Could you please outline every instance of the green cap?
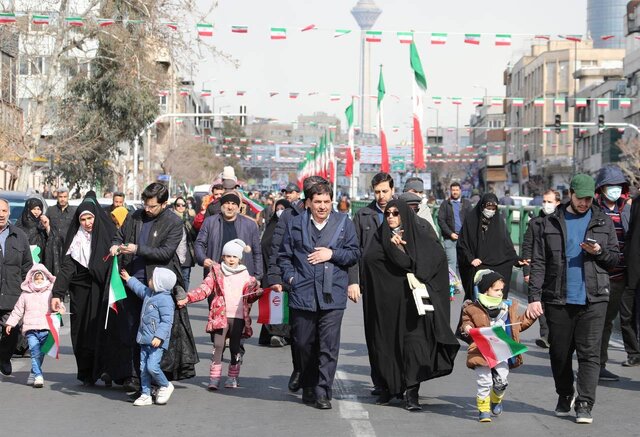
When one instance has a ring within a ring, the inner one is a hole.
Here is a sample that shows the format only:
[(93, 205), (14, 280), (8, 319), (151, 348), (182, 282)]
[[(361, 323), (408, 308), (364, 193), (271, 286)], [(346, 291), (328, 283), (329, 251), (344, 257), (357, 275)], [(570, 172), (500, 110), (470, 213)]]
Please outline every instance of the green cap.
[(595, 180), (590, 176), (586, 174), (577, 174), (572, 178), (570, 186), (571, 189), (575, 194), (577, 198), (594, 197), (595, 195)]

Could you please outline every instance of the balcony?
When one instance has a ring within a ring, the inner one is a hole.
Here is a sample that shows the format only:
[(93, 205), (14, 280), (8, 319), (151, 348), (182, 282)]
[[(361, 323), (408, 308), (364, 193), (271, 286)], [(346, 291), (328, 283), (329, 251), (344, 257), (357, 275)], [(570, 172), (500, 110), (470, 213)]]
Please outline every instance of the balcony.
[(17, 106), (0, 100), (0, 148), (4, 148), (15, 142), (20, 140), (22, 136), (23, 117), (22, 110)]

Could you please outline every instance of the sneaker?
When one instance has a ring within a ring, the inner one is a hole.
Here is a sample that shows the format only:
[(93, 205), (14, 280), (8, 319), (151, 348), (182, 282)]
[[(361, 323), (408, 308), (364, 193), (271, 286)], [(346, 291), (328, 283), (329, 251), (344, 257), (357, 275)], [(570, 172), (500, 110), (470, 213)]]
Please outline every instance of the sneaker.
[(605, 368), (603, 366), (600, 371), (599, 376), (599, 380), (602, 381), (619, 381), (619, 377)]
[(485, 423), (492, 422), (491, 415), (489, 412), (479, 412), (479, 419), (478, 417), (479, 422)]
[(170, 382), (169, 382), (168, 386), (159, 388), (157, 393), (156, 402), (157, 405), (165, 405), (169, 400), (174, 390), (174, 385)]
[(270, 340), (270, 345), (273, 347), (284, 347), (286, 344), (286, 342), (283, 337), (277, 336), (272, 336)]
[(555, 409), (555, 416), (562, 417), (569, 416), (573, 407), (575, 403), (575, 399), (573, 395), (568, 396), (564, 396), (560, 395)]
[(227, 377), (227, 378), (224, 385), (225, 388), (238, 388), (239, 384), (238, 383), (238, 378), (234, 377)]
[(30, 386), (33, 386), (35, 378), (35, 374), (32, 372), (30, 372), (30, 373), (27, 380), (26, 384)]
[(491, 407), (491, 413), (495, 416), (499, 416), (503, 411), (503, 406), (502, 402), (500, 402), (496, 404), (492, 403), (491, 404), (490, 409)]
[(34, 389), (35, 388), (42, 388), (44, 385), (44, 380), (42, 375), (37, 375), (39, 376), (35, 376), (33, 384)]
[(135, 406), (148, 406), (153, 404), (152, 397), (149, 395), (143, 394), (135, 400), (133, 404)]
[(218, 390), (220, 386), (221, 380), (221, 378), (211, 378), (208, 387), (208, 389), (213, 391), (214, 390)]
[(6, 361), (0, 362), (0, 373), (2, 373), (2, 375), (8, 376), (12, 374), (12, 365), (10, 360)]
[(593, 418), (591, 414), (591, 408), (586, 401), (577, 403), (575, 408), (576, 414), (576, 423), (581, 424), (590, 424), (593, 422)]
[(626, 361), (622, 363), (622, 366), (627, 367), (631, 367), (640, 366), (640, 357), (631, 357), (626, 360)]
[(545, 337), (541, 337), (535, 340), (535, 344), (539, 347), (545, 349), (549, 349), (550, 345), (547, 338)]

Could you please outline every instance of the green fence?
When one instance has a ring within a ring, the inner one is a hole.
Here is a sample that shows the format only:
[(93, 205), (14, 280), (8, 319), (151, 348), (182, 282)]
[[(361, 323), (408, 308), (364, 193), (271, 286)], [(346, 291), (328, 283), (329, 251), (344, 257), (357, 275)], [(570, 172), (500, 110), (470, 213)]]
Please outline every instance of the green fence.
[[(506, 220), (507, 226), (510, 231), (510, 235), (513, 243), (519, 253), (521, 254), (521, 247), (529, 219), (538, 215), (540, 210), (539, 206), (498, 206)], [(368, 201), (351, 201), (351, 208), (352, 214), (355, 214), (359, 209), (364, 207), (372, 201)], [(439, 206), (432, 207), (432, 212), (436, 226), (438, 226), (437, 218)]]

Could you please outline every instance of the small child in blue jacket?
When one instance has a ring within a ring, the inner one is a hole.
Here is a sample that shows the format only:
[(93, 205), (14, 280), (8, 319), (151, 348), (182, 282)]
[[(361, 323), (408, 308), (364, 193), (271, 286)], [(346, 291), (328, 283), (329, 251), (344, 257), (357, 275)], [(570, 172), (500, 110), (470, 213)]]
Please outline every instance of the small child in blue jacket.
[(163, 354), (168, 348), (173, 323), (174, 311), (174, 302), (172, 296), (172, 290), (176, 283), (176, 274), (167, 268), (155, 268), (148, 287), (134, 277), (132, 277), (123, 269), (120, 276), (126, 281), (128, 287), (139, 297), (144, 300), (140, 317), (140, 324), (136, 340), (140, 344), (141, 392), (141, 396), (134, 401), (134, 406), (143, 406), (152, 405), (151, 388), (152, 379), (159, 387), (156, 398), (156, 404), (163, 405), (167, 403), (174, 389), (173, 385), (167, 379), (160, 367)]

